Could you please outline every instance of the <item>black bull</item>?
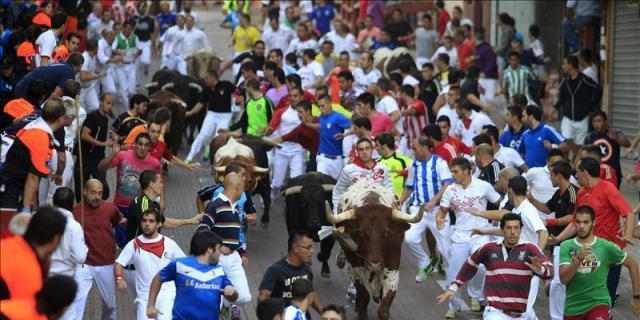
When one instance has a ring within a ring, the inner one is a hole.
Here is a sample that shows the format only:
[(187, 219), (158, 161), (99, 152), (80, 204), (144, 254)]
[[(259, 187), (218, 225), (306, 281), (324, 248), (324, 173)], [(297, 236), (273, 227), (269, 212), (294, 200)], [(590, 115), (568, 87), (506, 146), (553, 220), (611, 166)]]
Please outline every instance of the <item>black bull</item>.
[(200, 100), (202, 96), (202, 91), (204, 87), (204, 83), (188, 76), (183, 75), (173, 70), (163, 69), (158, 71), (154, 74), (150, 83), (145, 86), (150, 96), (160, 91), (168, 91), (174, 94), (184, 102), (184, 112), (176, 112), (172, 109), (172, 121), (171, 130), (168, 134), (168, 140), (172, 142), (167, 144), (175, 155), (182, 144), (182, 136), (186, 133), (185, 131), (188, 127), (189, 135), (188, 140), (192, 142), (195, 129), (201, 127), (206, 112), (206, 108), (201, 109), (198, 113), (193, 115), (189, 118), (185, 118), (184, 113), (194, 108)]
[[(319, 241), (317, 233), (322, 226), (330, 226), (325, 214), (325, 202), (331, 201), (331, 196), (336, 180), (329, 176), (319, 173), (312, 172), (297, 177), (290, 180), (282, 189), (286, 199), (286, 224), (289, 235), (293, 230), (300, 229), (305, 230), (314, 235), (314, 241)], [(330, 270), (328, 262), (335, 240), (332, 235), (321, 241), (321, 249), (317, 257), (322, 264), (322, 269), (321, 276), (327, 278), (330, 276)]]

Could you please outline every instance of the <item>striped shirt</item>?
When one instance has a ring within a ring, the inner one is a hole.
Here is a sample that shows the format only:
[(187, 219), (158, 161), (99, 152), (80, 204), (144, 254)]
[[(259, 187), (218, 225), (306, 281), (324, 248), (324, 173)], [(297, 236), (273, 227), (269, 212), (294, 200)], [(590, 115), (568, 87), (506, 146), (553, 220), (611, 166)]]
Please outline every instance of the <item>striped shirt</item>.
[(410, 149), (412, 140), (422, 135), (422, 129), (429, 124), (429, 120), (426, 106), (421, 100), (415, 99), (411, 104), (407, 106), (405, 110), (412, 109), (416, 110), (416, 114), (404, 116), (404, 128), (407, 135), (408, 146)]
[(489, 305), (504, 312), (517, 313), (524, 313), (526, 309), (531, 280), (534, 275), (525, 262), (529, 261), (529, 257), (535, 256), (540, 260), (543, 270), (539, 277), (543, 279), (550, 279), (553, 274), (553, 268), (551, 263), (534, 243), (522, 242), (518, 243), (508, 252), (506, 247), (501, 242), (489, 242), (477, 250), (469, 257), (452, 283), (449, 289), (455, 291), (472, 278), (476, 273), (480, 264), (484, 265), (486, 269), (484, 288), (486, 298)]
[(410, 206), (419, 206), (429, 201), (439, 193), (443, 185), (447, 183), (453, 182), (452, 176), (445, 160), (433, 154), (430, 158), (424, 161), (414, 160), (409, 170), (407, 179), (405, 183), (405, 188), (412, 190), (412, 194), (410, 198)]
[(216, 233), (221, 238), (223, 246), (226, 246), (233, 250), (237, 250), (241, 254), (245, 254), (244, 244), (240, 240), (241, 226), (240, 213), (237, 206), (237, 202), (231, 202), (222, 192), (206, 206), (205, 214), (202, 218), (197, 228), (197, 231), (210, 230)]
[(503, 75), (502, 86), (506, 88), (509, 98), (517, 94), (524, 94), (531, 101), (531, 97), (529, 93), (528, 86), (528, 81), (537, 79), (533, 72), (529, 67), (523, 65), (519, 65), (515, 70), (510, 67), (506, 68)]

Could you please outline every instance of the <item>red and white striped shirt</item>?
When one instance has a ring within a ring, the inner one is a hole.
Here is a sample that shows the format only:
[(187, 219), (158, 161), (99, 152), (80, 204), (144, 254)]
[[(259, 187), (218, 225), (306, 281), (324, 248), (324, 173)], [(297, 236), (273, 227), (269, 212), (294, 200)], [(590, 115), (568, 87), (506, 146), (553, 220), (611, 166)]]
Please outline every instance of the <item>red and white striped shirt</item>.
[(469, 257), (452, 283), (449, 289), (455, 291), (476, 274), (479, 265), (483, 264), (486, 268), (484, 289), (488, 304), (492, 307), (510, 313), (524, 313), (526, 309), (531, 280), (535, 275), (524, 262), (530, 262), (529, 257), (536, 257), (540, 260), (543, 270), (538, 276), (543, 279), (550, 279), (553, 275), (553, 268), (551, 263), (544, 255), (536, 245), (528, 242), (521, 242), (515, 245), (509, 253), (502, 242), (490, 242), (481, 247)]
[(414, 109), (417, 113), (417, 114), (404, 117), (404, 123), (405, 133), (407, 134), (408, 146), (411, 147), (411, 141), (415, 138), (419, 137), (422, 133), (422, 129), (429, 124), (427, 110), (424, 104), (421, 100), (415, 99), (414, 102), (407, 106), (407, 110), (410, 109)]

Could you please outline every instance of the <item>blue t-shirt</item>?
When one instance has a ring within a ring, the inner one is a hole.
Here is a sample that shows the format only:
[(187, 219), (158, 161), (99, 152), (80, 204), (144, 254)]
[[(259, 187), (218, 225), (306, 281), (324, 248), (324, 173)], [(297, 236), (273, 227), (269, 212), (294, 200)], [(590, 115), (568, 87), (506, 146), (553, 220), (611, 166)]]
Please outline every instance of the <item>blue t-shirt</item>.
[(308, 20), (315, 20), (316, 29), (323, 35), (330, 31), (330, 26), (331, 20), (333, 20), (335, 16), (334, 8), (330, 5), (326, 5), (322, 7), (316, 7), (313, 11), (308, 14)]
[(566, 140), (555, 128), (544, 124), (539, 124), (534, 130), (528, 129), (524, 132), (522, 138), (518, 151), (519, 152), (524, 155), (524, 160), (529, 168), (538, 167), (542, 167), (546, 165), (546, 161), (549, 151), (544, 146), (544, 141), (547, 140), (554, 144), (558, 144)]
[(499, 142), (502, 146), (518, 150), (521, 143), (522, 137), (525, 131), (526, 131), (526, 127), (523, 127), (519, 132), (515, 132), (510, 128), (505, 129), (503, 133), (499, 136)]
[(166, 14), (161, 13), (157, 15), (157, 18), (160, 30), (160, 35), (163, 35), (169, 27), (174, 26), (177, 22), (177, 18), (176, 14), (172, 12), (169, 12)]
[(194, 255), (172, 260), (168, 265), (159, 272), (159, 276), (162, 282), (174, 281), (176, 288), (176, 295), (172, 311), (173, 319), (187, 319), (191, 320), (200, 319), (218, 319), (222, 294), (222, 290), (227, 286), (233, 285), (224, 273), (223, 269), (217, 264), (213, 265), (201, 264)]
[(72, 67), (68, 63), (63, 64), (53, 64), (41, 67), (39, 67), (25, 75), (16, 85), (14, 93), (14, 98), (24, 98), (27, 94), (27, 90), (31, 82), (37, 79), (42, 80), (48, 84), (48, 90), (46, 94), (47, 97), (55, 90), (56, 86), (62, 88), (67, 80), (75, 79), (75, 73)]
[(336, 139), (335, 134), (342, 133), (351, 126), (351, 121), (343, 115), (333, 111), (326, 115), (319, 115), (319, 125), (320, 141), (317, 153), (332, 156), (342, 156), (342, 140)]

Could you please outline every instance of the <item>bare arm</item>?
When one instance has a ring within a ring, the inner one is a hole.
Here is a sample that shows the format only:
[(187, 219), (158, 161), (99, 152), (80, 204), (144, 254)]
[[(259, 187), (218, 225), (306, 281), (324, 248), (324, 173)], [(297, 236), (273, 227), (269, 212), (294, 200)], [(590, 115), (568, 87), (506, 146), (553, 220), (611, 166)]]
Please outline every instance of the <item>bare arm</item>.
[(472, 104), (479, 107), (483, 110), (486, 111), (492, 108), (491, 107), (488, 103), (485, 103), (481, 101), (473, 94), (468, 94), (466, 97)]
[(446, 98), (444, 94), (438, 96), (432, 107), (433, 112), (437, 114), (441, 107), (443, 107), (446, 101)]
[(258, 302), (260, 302), (266, 299), (271, 297), (271, 292), (270, 290), (262, 289), (259, 291)]
[(203, 213), (205, 210), (205, 206), (204, 201), (201, 200), (199, 196), (196, 196), (196, 208), (197, 206), (198, 213)]
[[(623, 262), (623, 264), (628, 270), (631, 277), (633, 291), (633, 295), (640, 295), (640, 277), (639, 272), (638, 265), (632, 257), (631, 255), (627, 254), (627, 256)], [(636, 298), (634, 303), (640, 303)]]
[(63, 94), (62, 88), (58, 86), (56, 86), (54, 90), (51, 94), (50, 97), (61, 97)]
[(539, 250), (544, 250), (547, 244), (549, 235), (549, 232), (545, 229), (546, 230), (541, 230), (537, 231), (537, 233), (539, 237), (538, 246), (541, 249)]
[(29, 209), (38, 207), (37, 199), (36, 195), (39, 187), (40, 177), (32, 172), (29, 172), (26, 179), (25, 184), (23, 191), (23, 208), (27, 208)]
[(633, 234), (636, 224), (636, 218), (634, 212), (634, 211), (627, 213), (625, 220), (625, 231), (623, 235), (623, 239), (628, 242), (629, 240), (633, 239)]
[(529, 191), (527, 195), (528, 197), (528, 199), (533, 206), (538, 210), (543, 212), (550, 215), (551, 211), (547, 206), (546, 203), (540, 201), (534, 198), (532, 194)]
[(390, 118), (393, 123), (394, 123), (401, 117), (401, 113), (399, 111), (395, 111), (390, 114), (389, 115)]
[(150, 289), (147, 307), (147, 316), (150, 318), (157, 318), (159, 311), (155, 306), (156, 304), (156, 299), (158, 295), (161, 288), (162, 282), (158, 274), (156, 274), (153, 279), (150, 285)]
[(313, 310), (314, 308), (319, 314), (322, 313), (323, 307), (318, 296), (319, 295), (314, 294), (314, 299), (312, 303)]
[(118, 153), (119, 152), (114, 150), (109, 156), (99, 162), (97, 169), (101, 171), (105, 171), (113, 167), (111, 164), (112, 160), (115, 158)]
[(185, 113), (185, 118), (188, 118), (196, 114), (202, 109), (204, 105), (202, 102), (198, 102), (194, 107), (194, 108), (190, 110)]
[(574, 235), (575, 235), (575, 224), (573, 223), (569, 223), (561, 233), (557, 236), (555, 238), (553, 242), (557, 244), (558, 244)]
[(81, 134), (81, 140), (90, 144), (100, 147), (105, 147), (108, 145), (107, 142), (100, 141), (96, 139), (91, 136), (91, 129), (87, 127), (82, 127)]
[(163, 225), (163, 227), (168, 228), (175, 228), (180, 227), (186, 225), (195, 225), (199, 223), (203, 215), (199, 213), (190, 218), (186, 219), (179, 219), (167, 217), (164, 219), (166, 219)]

